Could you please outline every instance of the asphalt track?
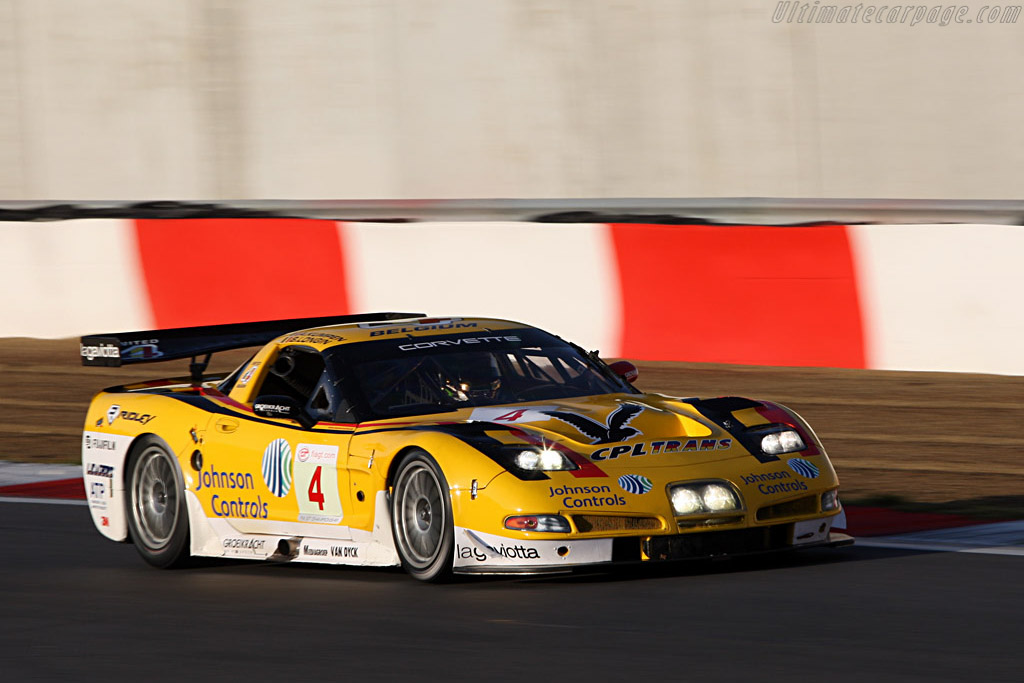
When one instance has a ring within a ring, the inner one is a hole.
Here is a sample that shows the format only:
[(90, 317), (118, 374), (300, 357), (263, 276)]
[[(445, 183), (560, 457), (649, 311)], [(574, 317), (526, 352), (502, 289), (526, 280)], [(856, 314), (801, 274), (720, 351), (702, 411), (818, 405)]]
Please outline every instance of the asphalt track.
[(827, 681), (1019, 681), (1024, 664), (1024, 559), (1015, 556), (920, 552), (862, 547), (808, 551), (779, 558), (652, 567), (558, 578), (478, 578), (441, 586), (418, 584), (399, 571), (217, 561), (186, 570), (160, 571), (144, 565), (132, 547), (101, 539), (83, 506), (0, 502), (0, 681), (223, 680), (466, 680), (607, 681), (611, 680), (760, 681), (822, 680)]

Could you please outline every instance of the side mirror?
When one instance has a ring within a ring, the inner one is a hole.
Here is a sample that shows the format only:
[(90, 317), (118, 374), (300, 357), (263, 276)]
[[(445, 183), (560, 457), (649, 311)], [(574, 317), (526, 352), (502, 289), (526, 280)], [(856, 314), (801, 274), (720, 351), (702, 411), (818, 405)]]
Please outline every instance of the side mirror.
[(297, 420), (303, 428), (311, 428), (316, 422), (293, 397), (281, 395), (262, 395), (257, 398), (252, 406), (257, 416), (268, 418), (287, 418)]
[(621, 360), (609, 365), (610, 369), (617, 375), (632, 385), (638, 377), (638, 369), (632, 362)]

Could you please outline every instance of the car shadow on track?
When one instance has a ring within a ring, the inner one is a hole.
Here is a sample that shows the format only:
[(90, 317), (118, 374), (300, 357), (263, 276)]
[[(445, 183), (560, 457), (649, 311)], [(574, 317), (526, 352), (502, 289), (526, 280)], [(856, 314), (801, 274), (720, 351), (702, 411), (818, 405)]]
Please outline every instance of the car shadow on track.
[[(739, 574), (867, 561), (887, 560), (926, 553), (931, 551), (850, 546), (836, 549), (822, 548), (780, 553), (731, 558), (686, 560), (651, 563), (634, 563), (614, 566), (579, 568), (570, 572), (554, 574), (472, 575), (456, 575), (448, 584), (460, 586), (505, 586), (510, 585), (613, 583), (710, 575)], [(289, 576), (303, 579), (348, 580), (376, 583), (388, 583), (396, 580), (416, 583), (397, 567), (362, 567), (279, 562), (255, 562), (247, 560), (218, 558), (195, 558), (188, 567), (176, 571), (191, 574), (262, 576), (281, 578)]]
[(694, 576), (737, 574), (855, 562), (885, 560), (921, 554), (928, 551), (850, 546), (836, 549), (823, 548), (771, 554), (715, 559), (682, 560), (652, 563), (639, 563), (609, 567), (598, 570), (580, 570), (567, 574), (511, 577), (494, 577), (526, 583), (609, 583)]

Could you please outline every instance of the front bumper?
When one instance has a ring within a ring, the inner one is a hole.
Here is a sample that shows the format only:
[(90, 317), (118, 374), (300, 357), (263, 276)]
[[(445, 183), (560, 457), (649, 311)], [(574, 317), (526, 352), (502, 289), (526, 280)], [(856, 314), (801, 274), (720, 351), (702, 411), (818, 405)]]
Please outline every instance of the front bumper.
[(667, 536), (658, 536), (639, 540), (638, 548), (623, 543), (617, 549), (620, 561), (636, 560), (645, 561), (657, 561), (735, 557), (825, 546), (834, 547), (853, 544), (854, 539), (844, 534), (830, 531), (819, 538), (805, 543), (793, 543), (792, 538), (792, 524), (782, 524), (764, 528), (747, 529)]
[(785, 523), (762, 527), (698, 532), (682, 534), (551, 541), (514, 540), (465, 529), (456, 529), (457, 547), (454, 572), (470, 574), (536, 574), (565, 573), (581, 567), (738, 557), (819, 547), (837, 547), (854, 544), (854, 538), (830, 530), (832, 517), (822, 519)]

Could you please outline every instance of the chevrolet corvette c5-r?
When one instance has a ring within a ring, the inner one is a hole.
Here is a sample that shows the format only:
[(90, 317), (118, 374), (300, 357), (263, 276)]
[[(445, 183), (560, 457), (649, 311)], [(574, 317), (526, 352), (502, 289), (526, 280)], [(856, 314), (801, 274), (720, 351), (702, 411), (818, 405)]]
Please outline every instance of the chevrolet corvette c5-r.
[[(426, 318), (418, 314), (380, 313), (86, 336), (81, 339), (82, 364), (114, 366), (192, 357), (191, 376), (106, 388), (89, 406), (82, 443), (83, 470), (92, 520), (104, 537), (133, 543), (146, 562), (163, 568), (200, 556), (354, 565), (401, 566), (417, 579), (442, 580), (454, 573), (538, 573), (567, 571), (579, 566), (736, 555), (853, 542), (830, 528), (840, 509), (837, 477), (816, 435), (797, 414), (775, 403), (735, 397), (703, 399), (644, 394), (632, 386), (638, 370), (626, 360), (611, 364), (556, 336), (522, 323), (483, 318)], [(212, 352), (259, 346), (251, 358), (225, 377), (204, 374)]]

